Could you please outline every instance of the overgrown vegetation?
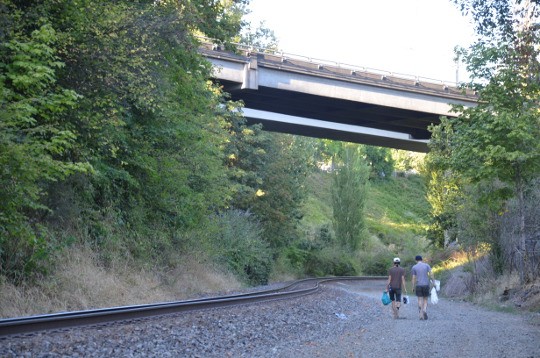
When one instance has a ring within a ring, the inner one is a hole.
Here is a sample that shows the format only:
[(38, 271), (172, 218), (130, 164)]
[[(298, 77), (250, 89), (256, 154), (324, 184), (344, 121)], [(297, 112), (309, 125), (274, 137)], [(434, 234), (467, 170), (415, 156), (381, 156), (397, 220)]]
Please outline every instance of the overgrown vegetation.
[[(333, 198), (337, 193), (335, 189), (337, 173), (333, 169), (325, 170), (320, 169), (313, 172), (309, 177), (307, 183), (309, 189), (308, 196), (303, 209), (305, 213), (301, 226), (305, 236), (286, 252), (294, 267), (307, 267), (306, 263), (317, 263), (318, 271), (308, 271), (308, 274), (324, 273), (328, 275), (355, 274), (378, 275), (386, 275), (389, 262), (396, 256), (401, 256), (405, 266), (413, 263), (414, 256), (419, 252), (430, 251), (425, 236), (425, 231), (429, 218), (429, 205), (426, 199), (426, 191), (425, 182), (421, 174), (413, 174), (406, 176), (387, 177), (383, 179), (373, 177), (368, 183), (368, 188), (358, 192), (350, 192), (346, 195), (356, 198), (364, 194), (362, 214), (365, 226), (359, 237), (362, 246), (355, 250), (346, 245), (338, 239), (338, 233), (335, 229), (335, 216)], [(362, 159), (364, 151), (361, 145), (352, 145)], [(329, 146), (342, 148), (338, 143), (326, 143)], [(395, 157), (404, 154), (400, 151), (395, 151)]]
[[(302, 178), (311, 162), (299, 149), (304, 145), (301, 139), (263, 133), (258, 126), (248, 127), (235, 110), (240, 104), (229, 102), (217, 85), (209, 82), (211, 67), (198, 53), (196, 33), (224, 42), (238, 35), (246, 1), (202, 1), (83, 1), (64, 3), (53, 1), (25, 2), (3, 1), (0, 6), (0, 59), (1, 110), (0, 153), (0, 266), (8, 281), (18, 284), (34, 280), (54, 270), (54, 257), (65, 248), (79, 244), (89, 246), (106, 267), (118, 260), (135, 260), (140, 264), (164, 268), (174, 265), (173, 252), (186, 253), (198, 244), (191, 237), (200, 237), (202, 228), (220, 227), (210, 241), (219, 249), (230, 237), (224, 231), (233, 230), (235, 236), (244, 229), (258, 226), (256, 242), (251, 239), (236, 242), (236, 247), (221, 253), (218, 260), (248, 282), (259, 283), (267, 281), (273, 255), (254, 257), (253, 248), (271, 247), (274, 254), (296, 236), (297, 209), (302, 197)], [(238, 224), (223, 225), (224, 217), (238, 217)], [(233, 214), (250, 211), (255, 215)]]
[(1, 103), (0, 161), (2, 168), (0, 179), (0, 265), (6, 281), (17, 285), (30, 284), (54, 272), (58, 253), (79, 245), (89, 248), (101, 265), (112, 268), (119, 260), (152, 270), (165, 270), (176, 265), (178, 253), (188, 255), (203, 246), (204, 255), (248, 284), (267, 283), (275, 263), (290, 245), (302, 238), (297, 226), (303, 214), (300, 209), (306, 194), (305, 178), (313, 170), (316, 140), (262, 132), (260, 126), (247, 126), (236, 110), (242, 104), (230, 102), (217, 84), (210, 82), (211, 66), (198, 54), (197, 33), (225, 42), (239, 34), (245, 1), (200, 1), (121, 1), (35, 2), (4, 1), (1, 5), (0, 71)]
[[(522, 1), (513, 2), (485, 1), (455, 1), (463, 11), (471, 14), (476, 26), (479, 40), (468, 49), (459, 49), (455, 54), (465, 62), (472, 77), (470, 85), (479, 91), (479, 104), (472, 108), (455, 107), (458, 118), (443, 118), (441, 125), (433, 128), (428, 169), (431, 177), (430, 196), (434, 217), (430, 232), (430, 240), (440, 248), (454, 241), (473, 256), (481, 248), (488, 247), (492, 270), (497, 274), (518, 272), (521, 284), (535, 283), (540, 273), (540, 225), (538, 204), (538, 184), (540, 176), (540, 120), (539, 43), (539, 21), (540, 9), (536, 2)], [(475, 275), (473, 282), (481, 281)]]
[[(243, 104), (231, 102), (211, 80), (211, 66), (198, 54), (197, 33), (223, 42), (239, 37), (246, 1), (191, 0), (187, 1), (26, 1), (5, 0), (0, 3), (0, 257), (2, 298), (46, 296), (52, 303), (39, 306), (43, 310), (98, 307), (103, 302), (129, 303), (121, 297), (109, 297), (109, 288), (117, 286), (139, 301), (179, 298), (205, 290), (222, 290), (304, 276), (386, 274), (391, 257), (400, 256), (405, 267), (412, 265), (416, 253), (430, 251), (432, 263), (447, 262), (459, 248), (469, 260), (462, 266), (469, 293), (518, 271), (521, 284), (534, 284), (540, 270), (538, 188), (540, 160), (539, 84), (537, 6), (533, 4), (514, 16), (500, 2), (489, 12), (490, 1), (455, 1), (475, 14), (483, 41), (459, 53), (468, 65), (482, 100), (476, 108), (456, 108), (462, 115), (433, 128), (431, 151), (425, 167), (423, 156), (401, 151), (264, 132), (260, 126), (248, 126), (237, 110)], [(241, 35), (255, 43), (272, 32), (261, 26), (254, 35)], [(22, 304), (11, 312), (38, 313)], [(206, 282), (199, 287), (191, 283), (199, 279)], [(138, 295), (137, 289), (149, 291)]]

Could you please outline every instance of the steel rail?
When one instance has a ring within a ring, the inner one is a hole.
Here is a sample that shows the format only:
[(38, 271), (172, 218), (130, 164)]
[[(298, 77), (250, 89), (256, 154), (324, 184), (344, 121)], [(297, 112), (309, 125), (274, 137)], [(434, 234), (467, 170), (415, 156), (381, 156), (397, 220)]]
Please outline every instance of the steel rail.
[(22, 334), (48, 330), (63, 329), (81, 326), (104, 324), (119, 321), (125, 321), (177, 313), (251, 303), (257, 303), (271, 300), (295, 298), (317, 292), (323, 283), (351, 280), (378, 280), (387, 278), (383, 276), (346, 276), (338, 277), (312, 278), (294, 281), (278, 288), (239, 294), (221, 296), (181, 301), (159, 303), (116, 307), (90, 310), (66, 312), (42, 315), (4, 319), (0, 319), (0, 338), (12, 335)]

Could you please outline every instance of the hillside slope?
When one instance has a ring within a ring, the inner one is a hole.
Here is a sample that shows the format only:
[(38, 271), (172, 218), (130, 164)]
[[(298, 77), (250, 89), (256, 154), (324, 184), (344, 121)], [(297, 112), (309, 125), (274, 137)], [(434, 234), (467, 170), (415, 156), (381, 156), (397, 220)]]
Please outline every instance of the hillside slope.
[[(430, 208), (426, 198), (426, 185), (423, 177), (419, 175), (412, 175), (407, 177), (396, 177), (380, 180), (370, 181), (368, 191), (368, 199), (365, 209), (366, 221), (369, 233), (372, 239), (384, 245), (397, 245), (401, 247), (413, 246), (423, 250), (426, 246), (425, 231), (427, 226)], [(322, 171), (316, 171), (307, 180), (308, 196), (304, 207), (305, 215), (302, 221), (302, 227), (305, 232), (314, 231), (323, 226), (332, 227), (332, 196), (331, 192), (332, 178), (330, 173)]]

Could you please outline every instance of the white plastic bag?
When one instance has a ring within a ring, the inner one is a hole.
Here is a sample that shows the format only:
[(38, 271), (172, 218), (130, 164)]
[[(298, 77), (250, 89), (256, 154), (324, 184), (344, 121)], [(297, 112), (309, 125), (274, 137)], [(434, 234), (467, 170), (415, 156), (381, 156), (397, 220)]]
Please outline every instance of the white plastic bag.
[(437, 304), (439, 300), (438, 298), (437, 291), (435, 287), (434, 286), (431, 290), (431, 294), (430, 299), (431, 297), (431, 303), (433, 304)]
[(437, 293), (438, 292), (440, 291), (440, 281), (438, 280), (434, 280), (434, 285), (436, 289)]

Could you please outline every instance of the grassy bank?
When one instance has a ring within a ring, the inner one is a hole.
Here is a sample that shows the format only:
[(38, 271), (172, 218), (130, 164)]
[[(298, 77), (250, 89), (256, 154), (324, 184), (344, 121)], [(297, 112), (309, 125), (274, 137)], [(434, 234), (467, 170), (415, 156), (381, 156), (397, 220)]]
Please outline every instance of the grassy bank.
[[(427, 226), (429, 211), (429, 205), (426, 199), (426, 189), (424, 179), (419, 175), (413, 175), (406, 177), (397, 177), (384, 180), (377, 180), (369, 182), (368, 197), (365, 213), (368, 235), (364, 244), (364, 251), (361, 256), (376, 256), (384, 251), (383, 260), (387, 259), (388, 254), (402, 256), (404, 260), (411, 262), (415, 255), (427, 251), (427, 242), (425, 238), (425, 231)], [(319, 229), (325, 226), (331, 229), (332, 223), (332, 201), (331, 192), (332, 178), (330, 173), (320, 171), (311, 175), (308, 181), (309, 193), (304, 209), (305, 215), (302, 221), (302, 228), (307, 235), (313, 235)]]

